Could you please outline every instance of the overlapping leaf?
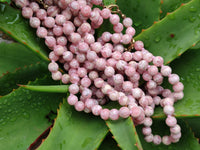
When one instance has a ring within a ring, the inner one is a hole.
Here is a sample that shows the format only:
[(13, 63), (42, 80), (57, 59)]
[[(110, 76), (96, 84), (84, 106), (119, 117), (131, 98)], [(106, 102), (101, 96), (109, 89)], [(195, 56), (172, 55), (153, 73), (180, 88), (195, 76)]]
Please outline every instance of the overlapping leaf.
[(60, 106), (60, 110), (58, 111), (58, 115), (53, 128), (49, 136), (48, 137), (38, 149), (39, 150), (54, 150), (60, 148), (58, 149), (65, 150), (93, 150), (99, 147), (100, 144), (108, 132), (108, 128), (106, 126), (105, 122), (99, 118), (91, 114), (87, 114), (83, 112), (77, 112), (73, 107), (68, 105), (66, 101), (64, 101), (64, 103)]
[(200, 11), (200, 1), (198, 0), (192, 0), (192, 1), (182, 6), (178, 9), (172, 13), (168, 15), (163, 19), (149, 28), (145, 31), (138, 35), (135, 39), (137, 40), (141, 40), (145, 43), (145, 47), (155, 55), (161, 56), (164, 57), (166, 63), (170, 62), (179, 56), (194, 44), (198, 42), (200, 38), (200, 19), (199, 15)]
[[(37, 92), (30, 91), (25, 89), (20, 88), (1, 98), (0, 99), (0, 136), (1, 140), (0, 141), (0, 150), (18, 150), (27, 149), (32, 142), (51, 124), (48, 120), (52, 112), (56, 112), (56, 110), (59, 104), (66, 95), (67, 94), (53, 94)], [(33, 84), (54, 84), (58, 82), (53, 81), (49, 78), (43, 78), (45, 79), (35, 81)]]
[(48, 47), (44, 46), (44, 40), (40, 39), (36, 36), (36, 31), (29, 26), (28, 20), (24, 19), (21, 15), (21, 14), (20, 10), (17, 10), (5, 4), (0, 3), (0, 30), (4, 31), (4, 32), (12, 37), (19, 42), (23, 44), (38, 55), (39, 56), (45, 60), (48, 61), (47, 52), (44, 50), (47, 50), (47, 48)]

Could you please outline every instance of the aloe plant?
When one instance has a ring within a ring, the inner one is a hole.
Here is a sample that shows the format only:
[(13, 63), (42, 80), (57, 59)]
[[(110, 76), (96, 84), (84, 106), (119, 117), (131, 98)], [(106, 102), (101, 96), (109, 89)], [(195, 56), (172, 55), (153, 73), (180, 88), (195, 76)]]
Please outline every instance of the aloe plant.
[[(133, 19), (135, 28), (137, 33), (135, 40), (139, 40), (144, 41), (145, 47), (147, 49), (155, 55), (159, 55), (163, 57), (166, 63), (170, 65), (175, 73), (179, 74), (185, 86), (183, 99), (175, 104), (175, 114), (182, 129), (182, 137), (178, 143), (167, 146), (161, 144), (159, 146), (145, 142), (141, 130), (141, 126), (135, 126), (130, 118), (116, 121), (104, 121), (97, 117), (81, 112), (76, 112), (73, 107), (69, 106), (66, 101), (68, 94), (68, 85), (63, 85), (59, 82), (53, 81), (48, 70), (48, 56), (49, 50), (45, 45), (43, 40), (36, 37), (35, 30), (28, 26), (28, 21), (21, 16), (20, 10), (15, 7), (9, 6), (10, 0), (0, 0), (0, 30), (12, 38), (16, 42), (10, 43), (1, 42), (0, 47), (0, 150), (21, 150), (25, 149), (52, 150), (58, 149), (63, 150), (75, 149), (76, 150), (93, 150), (97, 149), (102, 150), (116, 150), (120, 149), (125, 150), (157, 150), (161, 149), (184, 150), (199, 150), (200, 126), (200, 50), (199, 44), (200, 40), (200, 0), (111, 0), (103, 0), (106, 5), (116, 3), (120, 8), (122, 12)], [(169, 129), (164, 125), (165, 116), (162, 112), (161, 108), (157, 106), (153, 119), (153, 132), (162, 135), (169, 133)], [(99, 35), (108, 28), (109, 24), (105, 22), (103, 26), (97, 31)], [(112, 102), (109, 107), (112, 107)]]

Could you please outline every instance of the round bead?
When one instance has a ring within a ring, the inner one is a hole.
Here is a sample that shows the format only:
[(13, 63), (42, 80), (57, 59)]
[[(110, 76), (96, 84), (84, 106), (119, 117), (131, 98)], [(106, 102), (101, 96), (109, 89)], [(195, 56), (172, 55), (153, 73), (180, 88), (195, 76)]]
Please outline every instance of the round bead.
[(100, 112), (100, 117), (104, 120), (108, 120), (109, 119), (110, 111), (107, 109), (102, 109)]
[(70, 95), (67, 99), (68, 104), (71, 105), (75, 105), (78, 101), (78, 100), (77, 96), (76, 96), (72, 94), (70, 94)]
[(112, 120), (118, 120), (119, 116), (119, 111), (116, 109), (111, 109), (109, 113), (109, 118)]

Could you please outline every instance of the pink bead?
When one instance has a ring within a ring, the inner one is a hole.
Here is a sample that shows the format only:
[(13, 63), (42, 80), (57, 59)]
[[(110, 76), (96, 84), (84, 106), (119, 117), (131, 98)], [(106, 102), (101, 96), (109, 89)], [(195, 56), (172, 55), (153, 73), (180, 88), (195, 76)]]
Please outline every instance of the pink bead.
[(66, 19), (64, 15), (58, 14), (60, 15), (56, 15), (55, 22), (57, 25), (63, 25), (66, 21)]
[(57, 72), (53, 72), (52, 75), (52, 79), (55, 80), (61, 80), (62, 76), (62, 73), (59, 71), (55, 71)]
[(48, 66), (48, 68), (50, 72), (54, 72), (58, 71), (59, 67), (57, 63), (53, 62), (51, 62)]
[(121, 107), (119, 110), (119, 116), (123, 118), (128, 118), (130, 114), (130, 110), (126, 107)]
[(125, 70), (125, 74), (130, 77), (133, 76), (133, 75), (136, 71), (134, 67), (128, 66)]
[[(101, 99), (104, 98), (105, 95), (104, 94), (100, 89), (98, 89), (95, 94), (97, 98)], [(103, 99), (102, 101), (104, 101)], [(106, 101), (105, 100), (105, 102), (106, 102)]]
[(31, 27), (34, 28), (38, 28), (40, 25), (40, 20), (36, 17), (31, 17), (29, 21)]
[(64, 36), (59, 36), (56, 41), (57, 41), (57, 45), (66, 46), (67, 42), (67, 38)]
[(96, 78), (94, 81), (94, 85), (98, 88), (101, 88), (103, 86), (104, 82), (104, 80), (100, 78)]
[(177, 82), (179, 83), (174, 84), (173, 87), (174, 92), (179, 92), (183, 91), (184, 87), (184, 86), (181, 82)]
[(91, 27), (89, 23), (83, 23), (80, 27), (80, 28), (83, 33), (87, 33), (91, 31)]
[(134, 46), (135, 50), (140, 51), (144, 48), (144, 45), (142, 41), (136, 41), (134, 44)]
[(149, 127), (143, 127), (142, 129), (142, 133), (146, 136), (150, 135), (152, 132), (151, 128)]
[(153, 75), (153, 80), (159, 84), (161, 84), (163, 81), (163, 77), (161, 73), (156, 74), (154, 77)]
[(77, 96), (76, 96), (72, 94), (70, 94), (70, 95), (67, 99), (67, 100), (70, 106), (71, 105), (75, 105), (78, 101), (78, 100)]
[(127, 66), (127, 62), (123, 61), (124, 60), (119, 60), (116, 65), (116, 69), (120, 70), (118, 71), (123, 71), (126, 67)]
[(68, 24), (63, 24), (63, 32), (65, 35), (69, 35), (75, 31), (75, 27), (70, 23), (66, 23)]
[(84, 87), (89, 87), (91, 84), (91, 80), (87, 77), (85, 77), (81, 79), (81, 85)]
[(122, 58), (122, 54), (118, 51), (116, 51), (112, 53), (112, 58), (114, 58), (116, 60), (120, 60)]
[(145, 141), (149, 143), (153, 141), (154, 138), (152, 134), (151, 134), (147, 136), (145, 136), (144, 140), (145, 138)]
[(64, 84), (68, 84), (70, 80), (70, 76), (67, 74), (63, 74), (62, 77), (62, 81)]
[(90, 89), (86, 88), (82, 91), (82, 97), (86, 99), (87, 99), (91, 98), (92, 94), (92, 91)]
[(118, 15), (114, 14), (113, 13), (110, 17), (110, 20), (111, 24), (116, 25), (119, 23), (120, 19)]
[(179, 125), (177, 123), (175, 126), (170, 128), (170, 132), (174, 134), (177, 134), (181, 132), (181, 129)]
[(113, 91), (109, 93), (109, 97), (111, 101), (117, 101), (119, 99), (119, 95), (117, 91), (113, 90), (115, 91)]
[(71, 68), (78, 68), (80, 64), (79, 63), (76, 59), (72, 59), (69, 64)]
[[(142, 75), (143, 79), (146, 81), (150, 81), (152, 78), (152, 77), (146, 70)], [(149, 82), (147, 82), (147, 83), (148, 83)]]
[(135, 82), (139, 81), (140, 77), (140, 74), (136, 72), (136, 73), (133, 74), (131, 78), (130, 77), (131, 82)]
[(36, 17), (40, 19), (40, 20), (44, 20), (46, 18), (47, 14), (46, 10), (42, 9), (39, 9), (36, 13)]
[(138, 65), (138, 69), (142, 70), (140, 71), (145, 71), (148, 67), (148, 62), (144, 60), (142, 60), (138, 63), (137, 67)]
[(178, 75), (176, 74), (172, 74), (168, 76), (170, 77), (168, 79), (169, 83), (173, 85), (179, 82), (180, 79)]
[(148, 89), (152, 89), (156, 88), (157, 85), (155, 81), (151, 80), (149, 80), (146, 85)]
[(133, 23), (131, 18), (125, 18), (123, 21), (124, 26), (127, 28), (132, 26), (132, 22)]
[(97, 59), (98, 56), (97, 56), (96, 52), (92, 51), (88, 51), (87, 54), (87, 56), (86, 56), (89, 61), (93, 61)]
[(137, 51), (132, 54), (133, 56), (133, 60), (138, 61), (140, 61), (142, 58), (143, 57), (141, 52), (139, 51)]
[(114, 75), (115, 73), (115, 71), (113, 67), (106, 67), (104, 71), (104, 74), (108, 77), (110, 77)]
[(40, 7), (39, 6), (36, 2), (31, 2), (29, 6), (33, 11), (33, 12), (37, 12), (38, 11)]
[(53, 34), (56, 36), (61, 36), (63, 33), (63, 28), (60, 26), (54, 26), (53, 30)]
[(24, 7), (28, 5), (29, 3), (29, 1), (27, 0), (16, 0), (15, 2), (16, 6), (23, 8)]
[(79, 3), (76, 1), (72, 1), (70, 5), (70, 7), (73, 13), (73, 11), (79, 11), (80, 7)]
[(76, 55), (76, 58), (79, 63), (84, 63), (86, 59), (86, 58), (85, 54), (79, 53)]
[[(152, 113), (150, 112), (151, 110), (152, 109), (147, 107), (148, 103), (148, 99), (144, 96), (142, 96), (139, 100), (140, 107), (141, 105), (144, 109), (145, 107), (145, 113), (147, 108), (147, 113), (149, 112)], [(148, 116), (149, 115), (147, 115), (147, 116)]]
[(114, 44), (118, 44), (121, 40), (121, 35), (118, 33), (114, 33), (111, 38), (111, 39)]
[(105, 42), (111, 41), (110, 40), (112, 36), (112, 34), (108, 32), (104, 32), (102, 35), (102, 40)]
[(101, 90), (104, 94), (109, 94), (113, 89), (110, 85), (105, 83), (102, 87)]
[(173, 93), (174, 99), (179, 100), (183, 98), (184, 97), (184, 93), (182, 92), (175, 92)]
[(114, 83), (117, 84), (122, 84), (124, 80), (124, 78), (121, 74), (117, 74), (113, 76)]
[(165, 105), (167, 106), (164, 106), (163, 110), (166, 115), (173, 115), (174, 113), (174, 107), (170, 105)]
[(148, 73), (152, 76), (156, 75), (158, 72), (158, 68), (155, 66), (153, 65), (148, 68)]
[(93, 70), (95, 67), (95, 63), (94, 62), (86, 61), (85, 62), (84, 67), (88, 70)]
[(162, 57), (161, 56), (157, 56), (153, 58), (153, 64), (158, 67), (162, 66), (164, 61)]
[(96, 42), (90, 45), (91, 50), (96, 51), (94, 52), (99, 53), (101, 51), (102, 47), (101, 43), (100, 42)]
[(156, 105), (159, 105), (161, 100), (162, 99), (158, 96), (154, 96), (156, 97), (153, 97), (153, 100)]
[(74, 73), (70, 75), (70, 82), (73, 83), (78, 83), (80, 80), (79, 76), (75, 73)]
[(55, 46), (54, 47), (54, 51), (57, 56), (59, 56), (63, 54), (65, 50), (63, 46), (57, 45)]
[(98, 20), (100, 19), (100, 15), (98, 11), (93, 10), (91, 13), (90, 18), (90, 19), (92, 22), (92, 24), (91, 24), (94, 29), (95, 27), (98, 28), (100, 27), (97, 25)]
[(160, 136), (159, 135), (155, 135), (153, 138), (153, 142), (155, 145), (159, 145), (160, 144), (162, 140)]
[(93, 3), (91, 4), (98, 5), (102, 4), (102, 0), (92, 0), (91, 2)]
[(102, 109), (100, 113), (100, 117), (104, 120), (108, 120), (109, 119), (110, 111), (107, 109)]
[(95, 116), (99, 116), (101, 112), (102, 108), (100, 105), (94, 105), (92, 108), (92, 112)]
[(84, 40), (87, 44), (91, 44), (95, 42), (95, 39), (93, 35), (91, 34), (87, 34), (84, 36)]
[(79, 101), (75, 103), (75, 109), (78, 111), (83, 111), (85, 107), (83, 102), (81, 101)]
[(128, 27), (126, 30), (126, 34), (130, 34), (128, 35), (134, 36), (136, 32), (134, 28), (132, 27)]
[(128, 105), (128, 97), (126, 96), (119, 96), (119, 104), (122, 106)]
[(89, 49), (89, 48), (88, 44), (84, 42), (80, 42), (78, 45), (78, 48), (80, 52), (86, 53)]
[(122, 83), (124, 84), (122, 86), (124, 91), (127, 92), (131, 91), (133, 87), (133, 85), (130, 81), (126, 81)]
[(161, 69), (161, 74), (164, 76), (169, 76), (170, 75), (172, 71), (171, 67), (167, 66), (162, 66)]
[(92, 80), (94, 80), (99, 77), (97, 72), (95, 71), (91, 71), (89, 74), (89, 78)]
[(50, 46), (50, 48), (55, 46), (56, 44), (56, 39), (52, 36), (46, 36), (45, 39), (45, 43), (49, 48)]
[(77, 27), (80, 27), (82, 24), (83, 23), (82, 20), (79, 19), (79, 17), (75, 17), (73, 23), (74, 21), (74, 25)]
[(143, 59), (147, 61), (148, 63), (152, 62), (153, 59), (153, 55), (147, 51), (143, 51)]
[(144, 124), (143, 122), (144, 126), (149, 127), (151, 126), (153, 122), (151, 118), (150, 117), (146, 117), (144, 120)]
[(66, 61), (71, 61), (73, 59), (73, 55), (70, 51), (67, 51), (63, 52), (63, 59)]
[(167, 89), (164, 89), (162, 92), (162, 96), (165, 97), (170, 97), (171, 93), (172, 95), (171, 90)]
[(70, 20), (72, 16), (72, 14), (70, 10), (66, 9), (63, 11), (62, 10), (62, 15), (64, 15), (66, 19), (66, 20)]
[(135, 106), (133, 107), (132, 107), (131, 111), (131, 115), (134, 119), (135, 118), (139, 117), (142, 113), (142, 111), (140, 107), (136, 106)]
[(116, 109), (111, 109), (109, 113), (109, 118), (112, 120), (118, 120), (119, 116), (119, 111)]
[(128, 62), (129, 61), (133, 60), (132, 59), (132, 53), (130, 52), (124, 52), (123, 55), (123, 59)]
[(77, 94), (79, 91), (79, 86), (76, 84), (71, 84), (69, 87), (69, 92), (72, 94)]
[(118, 44), (114, 46), (114, 51), (119, 51), (121, 54), (124, 50), (124, 46), (122, 44)]
[(85, 68), (81, 67), (82, 68), (78, 68), (77, 73), (79, 76), (80, 77), (82, 78), (83, 77), (87, 75), (87, 70)]
[(170, 145), (171, 143), (170, 137), (168, 136), (163, 136), (162, 139), (162, 143), (165, 145)]
[(45, 27), (49, 28), (53, 28), (55, 24), (55, 21), (53, 17), (47, 17), (46, 19), (45, 17), (44, 23)]
[(92, 108), (95, 104), (93, 99), (89, 99), (89, 97), (85, 102), (85, 106), (90, 109), (92, 109)]
[(177, 121), (175, 117), (171, 116), (168, 115), (167, 119), (166, 120), (166, 124), (170, 127), (174, 127), (177, 123)]
[(106, 60), (102, 58), (99, 58), (95, 60), (95, 63), (96, 69), (101, 71), (105, 69), (106, 65)]
[(105, 58), (107, 58), (111, 56), (112, 54), (112, 49), (111, 49), (108, 47), (104, 47), (101, 51), (101, 55)]
[(81, 10), (82, 15), (86, 17), (90, 17), (91, 11), (92, 11), (90, 6), (86, 5), (87, 6), (82, 7)]
[(55, 17), (59, 12), (60, 11), (58, 7), (56, 6), (49, 6), (47, 10), (47, 12), (48, 16), (53, 17)]
[(117, 33), (121, 33), (123, 29), (123, 25), (120, 23), (117, 24), (113, 26), (113, 30)]
[(181, 133), (176, 133), (178, 134), (171, 134), (171, 137), (174, 139), (180, 139), (181, 137)]
[(108, 19), (109, 18), (111, 13), (109, 9), (106, 8), (102, 9), (101, 14), (101, 15), (104, 19)]
[(37, 32), (36, 33), (39, 38), (45, 38), (47, 36), (47, 32), (46, 28), (42, 27), (38, 27), (37, 30)]
[(78, 33), (71, 33), (69, 37), (69, 41), (73, 43), (74, 44), (76, 44), (80, 42), (81, 40), (81, 35)]
[(55, 53), (53, 51), (49, 53), (49, 59), (52, 61), (56, 61), (60, 58), (56, 55), (55, 54)]
[(168, 105), (173, 106), (174, 104), (174, 100), (173, 99), (168, 97), (168, 98), (163, 99), (162, 104), (164, 105), (162, 106), (167, 106)]
[(132, 94), (135, 99), (138, 99), (142, 97), (143, 93), (143, 91), (139, 88), (135, 88), (133, 89), (132, 90)]
[(27, 7), (23, 7), (22, 10), (22, 15), (23, 17), (28, 19), (32, 17), (33, 13), (33, 10), (31, 8)]
[(129, 44), (131, 42), (132, 38), (133, 37), (128, 34), (126, 34), (122, 36), (122, 43), (125, 44)]

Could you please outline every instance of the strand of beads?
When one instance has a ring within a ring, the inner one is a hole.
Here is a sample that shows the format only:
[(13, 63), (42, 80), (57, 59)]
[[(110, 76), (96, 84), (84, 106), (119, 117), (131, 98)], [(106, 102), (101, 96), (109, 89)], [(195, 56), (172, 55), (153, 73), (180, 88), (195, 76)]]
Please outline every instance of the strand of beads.
[[(24, 0), (16, 0), (16, 5), (22, 7), (22, 14), (25, 18), (30, 19), (30, 26), (37, 29), (37, 36), (41, 38), (45, 38), (46, 45), (52, 50), (49, 55), (51, 62), (48, 67), (54, 80), (60, 80), (65, 84), (72, 83), (69, 87), (70, 95), (67, 100), (69, 104), (74, 106), (77, 111), (91, 112), (95, 115), (100, 117), (105, 120), (109, 119), (116, 120), (120, 117), (125, 118), (131, 116), (135, 124), (144, 124), (143, 133), (147, 142), (152, 142), (159, 145), (162, 142), (167, 145), (173, 142), (178, 142), (181, 136), (180, 128), (174, 116), (174, 109), (173, 104), (178, 100), (183, 98), (183, 84), (179, 81), (179, 77), (175, 74), (171, 74), (171, 68), (163, 65), (163, 59), (159, 56), (154, 56), (144, 48), (144, 44), (140, 41), (136, 41), (134, 45), (135, 52), (126, 52), (124, 45), (130, 44), (132, 39), (135, 34), (135, 30), (132, 26), (132, 20), (123, 16), (123, 23), (120, 23), (120, 17), (116, 14), (112, 14), (110, 9), (106, 8), (102, 9), (96, 8), (92, 9), (93, 5), (101, 5), (103, 0), (64, 0), (54, 1), (48, 0), (44, 3), (50, 6), (46, 9), (41, 9), (37, 3)], [(167, 116), (166, 123), (170, 128), (171, 134), (162, 138), (158, 135), (152, 135), (151, 126), (153, 122), (151, 118), (154, 112), (155, 105), (160, 105)], [(114, 33), (105, 32), (95, 42), (95, 29), (98, 29), (102, 24), (104, 19), (108, 19), (113, 26)], [(117, 101), (122, 107), (118, 110), (114, 108), (110, 110), (102, 107), (102, 106), (110, 101)], [(173, 85), (173, 93), (169, 89), (165, 89), (161, 86), (164, 77), (168, 77), (169, 83)], [(58, 62), (63, 65), (66, 73), (62, 74), (59, 70)], [(144, 80), (144, 87), (139, 88), (139, 80)], [(127, 27), (124, 36), (122, 33), (123, 27)], [(79, 101), (77, 94), (80, 94)]]

